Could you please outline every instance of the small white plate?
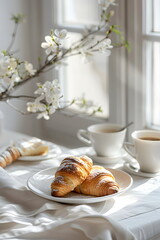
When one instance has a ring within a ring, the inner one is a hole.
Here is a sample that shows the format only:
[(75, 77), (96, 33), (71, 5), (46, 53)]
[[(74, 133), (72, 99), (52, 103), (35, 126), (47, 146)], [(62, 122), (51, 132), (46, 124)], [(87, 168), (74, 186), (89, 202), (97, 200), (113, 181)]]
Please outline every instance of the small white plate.
[(140, 169), (138, 168), (134, 168), (129, 164), (131, 163), (124, 163), (124, 170), (125, 170), (130, 173), (136, 175), (149, 178), (155, 177), (160, 175), (160, 171), (159, 173), (149, 173), (140, 171)]
[(51, 191), (50, 187), (52, 182), (54, 178), (54, 173), (56, 172), (57, 168), (49, 168), (44, 170), (43, 170), (35, 174), (31, 177), (28, 180), (27, 184), (30, 190), (36, 194), (44, 198), (54, 201), (63, 203), (74, 204), (83, 204), (101, 202), (112, 198), (123, 193), (131, 187), (133, 181), (130, 175), (120, 170), (107, 168), (110, 172), (111, 171), (120, 187), (120, 188), (119, 192), (114, 194), (100, 197), (96, 197), (80, 194), (73, 192), (72, 192), (68, 194), (63, 197), (55, 197), (51, 196)]
[(18, 159), (18, 160), (25, 161), (39, 161), (49, 159), (57, 156), (57, 155), (61, 153), (61, 149), (55, 144), (51, 143), (53, 142), (44, 141), (45, 143), (49, 148), (49, 149), (48, 153), (43, 155), (29, 156), (23, 156), (19, 158)]
[(108, 164), (113, 164), (117, 163), (120, 159), (121, 158), (125, 157), (127, 154), (127, 152), (123, 149), (121, 149), (119, 153), (116, 155), (112, 157), (106, 157), (94, 155), (90, 155), (90, 156), (93, 160), (94, 162), (103, 164), (107, 165)]

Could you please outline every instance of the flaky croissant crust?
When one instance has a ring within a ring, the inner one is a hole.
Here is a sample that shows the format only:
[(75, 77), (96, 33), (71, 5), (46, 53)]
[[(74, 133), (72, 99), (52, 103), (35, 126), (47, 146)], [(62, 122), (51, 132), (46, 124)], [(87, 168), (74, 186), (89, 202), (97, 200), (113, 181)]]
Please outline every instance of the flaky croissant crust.
[(55, 174), (55, 178), (52, 183), (51, 186), (51, 194), (54, 196), (63, 196), (68, 193), (74, 190), (76, 186), (82, 183), (87, 177), (90, 173), (93, 164), (91, 159), (89, 157), (85, 156), (75, 157), (76, 156), (72, 156), (65, 158), (61, 163)]
[(5, 167), (13, 162), (18, 159), (21, 155), (21, 154), (18, 148), (14, 147), (8, 147), (5, 151), (0, 154), (0, 167), (6, 168)]
[(29, 156), (42, 155), (48, 153), (49, 148), (48, 147), (45, 142), (37, 138), (32, 138), (27, 140), (19, 142), (15, 142), (14, 145), (9, 147), (3, 151), (0, 155), (0, 167), (6, 168), (5, 167), (10, 164), (15, 161), (20, 157), (23, 156)]
[(86, 180), (82, 182), (83, 183), (79, 185), (73, 190), (76, 192), (88, 195), (96, 196), (98, 197), (112, 194), (118, 192), (119, 188), (119, 186), (116, 182), (114, 177), (112, 173), (104, 168), (104, 167), (96, 165), (94, 165), (91, 170), (90, 174), (86, 179)]

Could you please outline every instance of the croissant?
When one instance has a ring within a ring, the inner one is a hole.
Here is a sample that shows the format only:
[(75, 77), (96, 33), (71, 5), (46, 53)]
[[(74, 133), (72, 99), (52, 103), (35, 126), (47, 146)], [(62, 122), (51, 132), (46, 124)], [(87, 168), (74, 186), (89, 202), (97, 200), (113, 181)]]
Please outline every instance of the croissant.
[(98, 197), (112, 194), (118, 192), (119, 188), (118, 184), (117, 184), (113, 175), (110, 171), (107, 170), (103, 167), (96, 165), (94, 165), (91, 170), (90, 174), (82, 184), (78, 185), (74, 190), (75, 192), (84, 194), (89, 195), (96, 196)]
[(13, 146), (8, 147), (5, 151), (0, 154), (0, 166), (4, 168), (11, 163), (16, 160), (21, 156), (27, 156), (42, 155), (48, 152), (48, 146), (41, 140), (37, 138), (31, 138), (31, 139), (24, 141), (20, 142), (16, 142)]
[(14, 147), (8, 147), (0, 156), (0, 167), (6, 168), (5, 167), (10, 164), (14, 161), (18, 159), (21, 155), (20, 150), (19, 152), (18, 148)]
[(60, 197), (74, 190), (76, 186), (77, 186), (83, 182), (86, 179), (90, 172), (92, 168), (92, 160), (88, 157), (84, 155), (79, 157), (71, 156), (64, 159), (61, 163), (55, 174), (55, 178), (52, 183), (51, 186), (51, 195), (56, 197)]

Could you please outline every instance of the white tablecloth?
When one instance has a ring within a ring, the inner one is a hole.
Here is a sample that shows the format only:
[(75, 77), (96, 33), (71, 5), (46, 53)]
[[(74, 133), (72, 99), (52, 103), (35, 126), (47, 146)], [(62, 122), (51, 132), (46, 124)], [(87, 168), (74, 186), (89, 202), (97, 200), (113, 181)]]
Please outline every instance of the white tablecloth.
[[(27, 179), (36, 172), (46, 168), (58, 166), (60, 161), (64, 156), (73, 154), (77, 155), (89, 153), (90, 149), (86, 147), (77, 149), (69, 150), (62, 148), (62, 155), (54, 159), (42, 161), (30, 162), (16, 161), (5, 169), (0, 168), (0, 239), (51, 239), (60, 240), (67, 239), (86, 240), (90, 239), (99, 240), (110, 239), (114, 240), (147, 239), (160, 239), (160, 177), (150, 178), (144, 178), (132, 175), (134, 182), (133, 186), (126, 193), (106, 201), (100, 203), (77, 205), (70, 205), (54, 202), (40, 197), (31, 192), (26, 186)], [(22, 135), (9, 134), (11, 140)]]

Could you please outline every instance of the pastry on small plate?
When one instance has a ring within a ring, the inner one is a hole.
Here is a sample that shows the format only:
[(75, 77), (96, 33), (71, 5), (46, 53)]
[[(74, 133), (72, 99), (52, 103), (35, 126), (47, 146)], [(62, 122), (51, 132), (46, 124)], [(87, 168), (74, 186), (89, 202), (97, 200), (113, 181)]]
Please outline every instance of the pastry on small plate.
[(0, 155), (0, 167), (5, 167), (21, 157), (26, 156), (32, 156), (43, 155), (48, 153), (49, 148), (45, 142), (40, 139), (34, 137), (23, 141), (19, 141), (15, 142), (12, 146), (7, 147)]

